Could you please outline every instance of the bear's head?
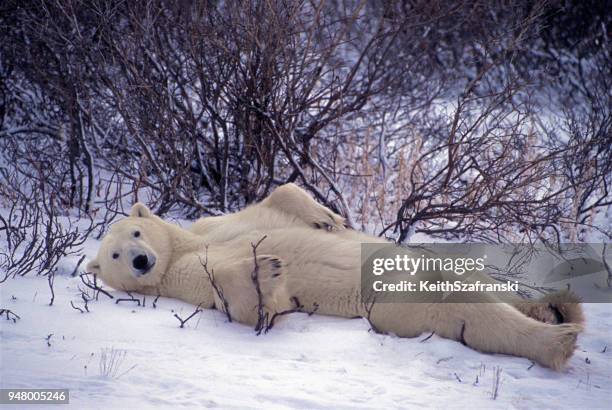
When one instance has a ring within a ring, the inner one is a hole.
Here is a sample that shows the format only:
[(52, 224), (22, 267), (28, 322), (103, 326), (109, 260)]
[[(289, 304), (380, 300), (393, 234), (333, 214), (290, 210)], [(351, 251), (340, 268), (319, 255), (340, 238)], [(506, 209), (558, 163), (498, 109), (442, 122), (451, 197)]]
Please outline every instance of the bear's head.
[(133, 290), (137, 291), (146, 287), (154, 287), (160, 284), (167, 269), (171, 254), (171, 241), (162, 221), (157, 217), (144, 205), (137, 202), (132, 208), (130, 216), (112, 225), (110, 231), (103, 239), (96, 258), (88, 263), (86, 270), (97, 275), (108, 285), (119, 290)]

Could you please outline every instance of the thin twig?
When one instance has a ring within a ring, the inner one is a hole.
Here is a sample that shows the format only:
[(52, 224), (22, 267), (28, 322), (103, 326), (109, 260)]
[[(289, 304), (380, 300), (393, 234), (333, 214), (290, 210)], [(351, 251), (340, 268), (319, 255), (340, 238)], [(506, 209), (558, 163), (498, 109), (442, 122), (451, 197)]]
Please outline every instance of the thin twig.
[(210, 271), (208, 268), (208, 246), (205, 246), (205, 258), (204, 262), (200, 256), (200, 263), (204, 269), (214, 290), (216, 294), (223, 304), (222, 311), (227, 316), (228, 322), (232, 323), (232, 319), (229, 307), (229, 303), (226, 298), (222, 288), (217, 282), (214, 275), (214, 271), (211, 267)]
[(174, 315), (175, 318), (179, 320), (180, 324), (180, 328), (184, 328), (184, 325), (192, 318), (199, 313), (202, 312), (202, 309), (200, 309), (201, 303), (199, 303), (194, 312), (185, 319), (182, 319), (176, 312)]
[(258, 320), (255, 327), (256, 334), (259, 335), (264, 331), (268, 325), (268, 314), (265, 312), (264, 307), (263, 295), (261, 289), (259, 279), (259, 266), (257, 260), (257, 249), (260, 244), (265, 240), (267, 236), (265, 235), (255, 244), (251, 243), (252, 248), (254, 268), (251, 274), (251, 278), (253, 283), (254, 284), (258, 299), (257, 309), (258, 315)]

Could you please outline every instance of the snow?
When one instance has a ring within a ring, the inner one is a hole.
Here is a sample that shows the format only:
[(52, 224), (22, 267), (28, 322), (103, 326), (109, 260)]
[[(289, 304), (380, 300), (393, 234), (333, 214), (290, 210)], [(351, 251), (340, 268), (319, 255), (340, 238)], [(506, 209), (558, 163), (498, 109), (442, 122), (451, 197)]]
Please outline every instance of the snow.
[[(0, 319), (0, 388), (70, 388), (70, 407), (81, 409), (98, 408), (173, 408), (177, 407), (212, 408), (466, 408), (605, 408), (612, 398), (612, 325), (610, 306), (605, 304), (586, 304), (587, 330), (579, 337), (579, 346), (565, 371), (557, 372), (535, 365), (523, 358), (479, 353), (456, 342), (434, 336), (406, 339), (372, 333), (365, 319), (346, 319), (294, 313), (275, 326), (268, 334), (257, 336), (251, 328), (226, 321), (225, 316), (214, 310), (203, 310), (180, 328), (175, 313), (184, 318), (194, 312), (194, 307), (176, 300), (160, 298), (155, 309), (149, 296), (143, 308), (130, 303), (118, 303), (103, 296), (89, 303), (90, 313), (81, 313), (70, 306), (70, 301), (82, 308), (78, 277), (58, 276), (55, 281), (55, 303), (49, 307), (50, 294), (46, 278), (29, 275), (6, 281), (0, 285), (0, 306), (12, 310), (22, 318), (16, 322)], [(101, 374), (100, 365), (103, 351), (108, 356), (114, 352), (124, 356), (113, 377)], [(501, 369), (498, 398), (492, 398), (496, 369)], [(94, 255), (99, 242), (88, 240), (85, 251), (88, 256)], [(64, 272), (73, 271), (75, 256), (64, 261)], [(113, 292), (116, 296), (125, 297), (122, 292)]]

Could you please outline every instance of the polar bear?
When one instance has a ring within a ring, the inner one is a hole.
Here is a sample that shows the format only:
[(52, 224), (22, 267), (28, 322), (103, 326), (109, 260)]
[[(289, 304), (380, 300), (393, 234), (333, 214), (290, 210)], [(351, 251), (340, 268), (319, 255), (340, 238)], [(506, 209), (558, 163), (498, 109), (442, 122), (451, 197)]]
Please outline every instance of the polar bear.
[(162, 220), (141, 203), (133, 205), (130, 216), (114, 224), (103, 240), (97, 256), (87, 266), (87, 271), (96, 274), (107, 284), (114, 288), (175, 298), (207, 308), (218, 308), (232, 320), (260, 328), (288, 312), (297, 310), (350, 318), (367, 317), (375, 331), (395, 334), (401, 337), (414, 337), (426, 332), (434, 332), (440, 336), (453, 339), (482, 352), (501, 353), (525, 357), (557, 370), (562, 368), (574, 351), (577, 336), (582, 329), (583, 316), (580, 305), (569, 293), (551, 295), (537, 303), (526, 303), (519, 298), (502, 304), (493, 295), (480, 294), (480, 303), (396, 303), (364, 304), (361, 295), (361, 243), (387, 243), (382, 239), (345, 228), (343, 218), (319, 204), (293, 183), (278, 188), (262, 202), (235, 214), (200, 219), (188, 230)]

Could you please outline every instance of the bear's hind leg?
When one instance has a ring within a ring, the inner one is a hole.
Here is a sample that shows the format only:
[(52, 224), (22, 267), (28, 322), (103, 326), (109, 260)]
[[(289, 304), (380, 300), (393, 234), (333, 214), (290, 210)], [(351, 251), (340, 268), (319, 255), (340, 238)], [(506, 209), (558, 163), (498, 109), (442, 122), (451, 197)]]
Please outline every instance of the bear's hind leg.
[(573, 323), (554, 325), (540, 322), (524, 315), (512, 306), (505, 303), (452, 303), (450, 304), (438, 304), (433, 308), (436, 312), (432, 318), (433, 329), (438, 335), (460, 341), (470, 347), (484, 352), (508, 354), (525, 357), (559, 371), (572, 355), (574, 350), (578, 333), (582, 330), (581, 326)]

